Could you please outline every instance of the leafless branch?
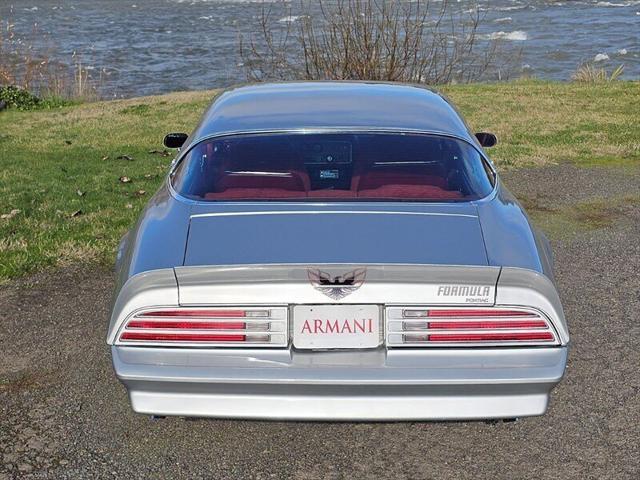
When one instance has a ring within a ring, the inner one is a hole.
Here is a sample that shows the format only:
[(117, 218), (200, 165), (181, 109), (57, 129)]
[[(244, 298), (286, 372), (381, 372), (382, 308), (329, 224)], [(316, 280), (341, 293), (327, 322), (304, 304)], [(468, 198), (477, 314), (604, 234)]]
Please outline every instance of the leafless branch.
[(302, 79), (313, 80), (375, 80), (438, 84), (473, 81), (488, 78), (490, 72), (501, 72), (503, 78), (507, 76), (507, 63), (513, 63), (514, 57), (502, 58), (502, 46), (498, 41), (480, 37), (478, 30), (483, 19), (480, 9), (476, 6), (463, 13), (455, 12), (448, 0), (432, 4), (427, 0), (406, 1), (396, 0), (319, 0), (314, 10), (308, 1), (301, 0), (298, 6), (300, 15), (293, 17), (291, 5), (283, 1), (277, 11), (288, 11), (285, 23), (274, 20), (274, 3), (263, 7), (256, 33), (248, 38), (240, 37), (240, 52), (247, 80), (254, 81)]

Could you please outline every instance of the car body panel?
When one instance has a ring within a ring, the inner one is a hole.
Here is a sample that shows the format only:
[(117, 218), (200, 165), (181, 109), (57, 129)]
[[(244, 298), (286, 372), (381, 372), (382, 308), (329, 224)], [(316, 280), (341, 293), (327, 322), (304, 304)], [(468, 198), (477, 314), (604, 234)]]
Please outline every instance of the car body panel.
[[(490, 267), (450, 267), (392, 264), (366, 266), (366, 280), (360, 288), (350, 294), (347, 300), (329, 298), (318, 290), (310, 287), (308, 270), (316, 265), (332, 275), (362, 267), (362, 264), (323, 264), (254, 265), (219, 267), (180, 267), (175, 269), (181, 305), (202, 305), (209, 298), (215, 298), (222, 304), (237, 305), (274, 303), (279, 304), (291, 303), (291, 298), (295, 298), (298, 304), (339, 304), (343, 303), (358, 304), (463, 304), (493, 305), (495, 301), (495, 289), (501, 269)], [(465, 285), (482, 287), (483, 295), (452, 296), (438, 295), (438, 288), (443, 285), (457, 284), (463, 277)]]
[(530, 225), (528, 217), (513, 195), (504, 186), (499, 180), (496, 196), (489, 201), (476, 202), (483, 233), (489, 264), (523, 268), (539, 272), (552, 277), (552, 266), (549, 260), (544, 238)]
[(117, 288), (121, 287), (128, 279), (137, 274), (157, 269), (170, 268), (182, 264), (184, 257), (184, 249), (187, 238), (191, 206), (175, 199), (171, 194), (167, 186), (163, 185), (151, 199), (141, 214), (140, 218), (134, 228), (123, 238), (123, 242), (120, 246), (116, 267), (118, 275), (118, 283)]
[[(531, 225), (525, 211), (496, 175), (494, 190), (481, 200), (446, 203), (432, 202), (194, 201), (177, 195), (167, 178), (118, 248), (116, 293), (107, 336), (116, 374), (127, 388), (134, 411), (148, 414), (247, 418), (330, 420), (402, 420), (508, 418), (545, 413), (551, 390), (564, 376), (570, 333), (553, 280), (553, 258), (548, 240)], [(289, 344), (286, 348), (192, 348), (134, 347), (118, 344), (118, 335), (128, 319), (143, 309), (214, 306), (272, 306), (292, 308), (301, 304), (338, 304), (391, 306), (476, 306), (534, 309), (552, 323), (559, 344), (550, 347), (392, 348), (384, 344), (371, 350), (301, 351)], [(211, 106), (180, 152), (173, 167), (197, 141), (214, 136), (251, 132), (392, 131), (420, 132), (454, 136), (474, 145), (493, 170), (492, 165), (462, 119), (444, 97), (420, 87), (358, 82), (306, 82), (244, 87), (224, 92)], [(366, 269), (366, 280), (343, 299), (330, 298), (310, 282), (309, 271), (316, 268), (335, 276), (357, 269)], [(482, 287), (482, 295), (442, 295), (445, 286)]]
[(459, 265), (487, 265), (487, 258), (478, 219), (471, 209), (466, 213), (414, 212), (387, 212), (371, 209), (364, 211), (325, 208), (306, 211), (223, 212), (191, 216), (184, 265), (219, 265), (297, 263), (315, 264), (320, 263), (405, 263)]
[(449, 420), (520, 417), (542, 414), (546, 410), (550, 391), (563, 375), (567, 352), (567, 347), (535, 349), (512, 349), (382, 350), (354, 352), (301, 352), (277, 350), (204, 350), (187, 352), (175, 349), (112, 347), (115, 368), (128, 388), (134, 410), (141, 413), (260, 419), (352, 420), (365, 421), (404, 420)]
[[(509, 268), (465, 266), (409, 265), (395, 264), (367, 265), (366, 282), (344, 300), (331, 299), (310, 285), (307, 270), (317, 265), (287, 265), (248, 265), (180, 267), (150, 271), (131, 277), (113, 309), (107, 339), (108, 343), (114, 343), (119, 330), (128, 317), (146, 305), (173, 307), (207, 305), (212, 303), (225, 305), (341, 304), (428, 305), (492, 305), (533, 307), (552, 319), (562, 344), (568, 345), (569, 333), (559, 297), (551, 281), (543, 275), (529, 270)], [(440, 287), (452, 285), (481, 287), (482, 293), (454, 295), (444, 293)], [(320, 267), (330, 273), (346, 272), (363, 264), (321, 264)]]
[(183, 150), (187, 150), (191, 144), (209, 136), (245, 132), (330, 129), (351, 131), (358, 130), (367, 131), (385, 129), (389, 130), (431, 132), (457, 136), (475, 143), (475, 138), (459, 115), (443, 96), (422, 86), (371, 82), (283, 82), (285, 83), (253, 85), (231, 88), (218, 96), (203, 116), (201, 121), (185, 144)]

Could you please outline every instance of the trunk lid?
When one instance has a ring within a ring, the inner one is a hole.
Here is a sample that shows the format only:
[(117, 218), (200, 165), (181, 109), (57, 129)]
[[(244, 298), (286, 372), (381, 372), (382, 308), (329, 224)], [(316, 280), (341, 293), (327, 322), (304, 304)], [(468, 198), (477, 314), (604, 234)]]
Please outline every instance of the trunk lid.
[(281, 207), (269, 210), (231, 210), (196, 213), (191, 216), (190, 225), (183, 266), (271, 264), (398, 264), (488, 266), (487, 255), (475, 206), (468, 204), (462, 205), (409, 207), (400, 211), (371, 207), (364, 209), (357, 207), (346, 209), (307, 208), (294, 210)]

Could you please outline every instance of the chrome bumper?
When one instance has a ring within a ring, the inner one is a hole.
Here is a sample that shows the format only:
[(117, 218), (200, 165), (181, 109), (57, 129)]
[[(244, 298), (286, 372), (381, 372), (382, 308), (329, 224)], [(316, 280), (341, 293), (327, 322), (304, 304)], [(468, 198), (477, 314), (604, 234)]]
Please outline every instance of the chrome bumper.
[(563, 376), (567, 358), (567, 348), (417, 349), (305, 353), (287, 350), (141, 348), (113, 346), (112, 351), (114, 370), (127, 389), (134, 411), (147, 414), (204, 417), (259, 419), (375, 421), (393, 420), (451, 420), (507, 418), (541, 415), (546, 411), (550, 392)]

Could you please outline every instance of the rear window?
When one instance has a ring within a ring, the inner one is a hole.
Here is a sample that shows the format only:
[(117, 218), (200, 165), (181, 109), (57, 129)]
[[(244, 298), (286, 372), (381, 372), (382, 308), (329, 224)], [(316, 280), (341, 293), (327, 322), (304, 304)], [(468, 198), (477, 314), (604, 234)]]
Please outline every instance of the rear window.
[(360, 133), (356, 134), (255, 134), (220, 137), (204, 141), (194, 146), (182, 160), (172, 175), (172, 185), (178, 193), (191, 199), (209, 201), (277, 200), (306, 201), (427, 201), (450, 202), (479, 199), (490, 193), (493, 187), (493, 179), (484, 161), (476, 149), (466, 142), (443, 136), (415, 134)]

